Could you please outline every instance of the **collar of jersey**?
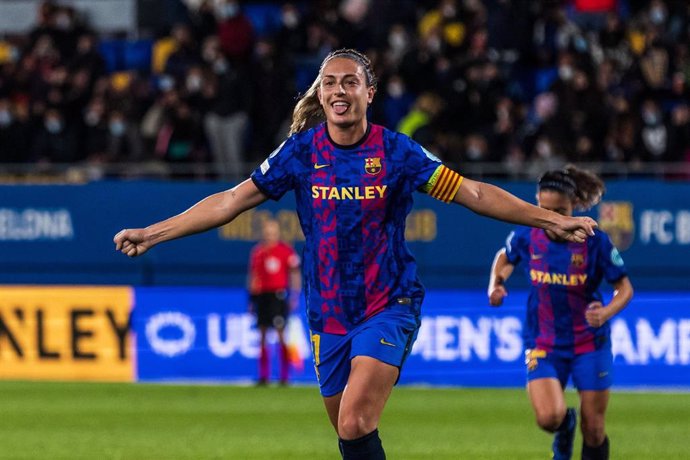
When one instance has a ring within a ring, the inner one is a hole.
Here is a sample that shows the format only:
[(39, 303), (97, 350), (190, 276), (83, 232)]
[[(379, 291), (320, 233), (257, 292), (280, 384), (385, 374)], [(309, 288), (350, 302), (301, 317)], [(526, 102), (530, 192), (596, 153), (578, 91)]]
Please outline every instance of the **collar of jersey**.
[(364, 135), (356, 142), (352, 144), (346, 145), (339, 144), (334, 141), (330, 136), (327, 126), (327, 122), (324, 122), (324, 128), (326, 132), (329, 141), (335, 148), (343, 150), (347, 150), (354, 149), (360, 146), (366, 140), (370, 133), (371, 129), (371, 123), (367, 123), (367, 128)]

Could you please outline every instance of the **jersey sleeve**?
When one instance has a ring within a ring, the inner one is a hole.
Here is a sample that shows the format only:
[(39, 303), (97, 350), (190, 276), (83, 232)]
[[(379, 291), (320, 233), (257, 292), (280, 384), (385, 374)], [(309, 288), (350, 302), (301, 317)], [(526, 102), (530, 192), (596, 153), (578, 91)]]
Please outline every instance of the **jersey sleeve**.
[(301, 260), (299, 256), (292, 246), (285, 244), (286, 255), (287, 265), (289, 269), (295, 269), (299, 268), (301, 264)]
[(463, 179), (459, 174), (442, 164), (441, 160), (423, 147), (406, 136), (404, 138), (408, 145), (406, 157), (405, 156), (407, 173), (411, 179), (413, 188), (428, 194), (433, 197), (445, 202), (450, 202), (457, 192)]
[(517, 265), (525, 258), (525, 254), (528, 252), (528, 242), (522, 233), (516, 230), (512, 230), (506, 239), (504, 247), (506, 256), (508, 261), (511, 265)]
[(264, 160), (252, 173), (250, 177), (255, 184), (265, 195), (274, 200), (278, 200), (288, 191), (294, 188), (294, 179), (295, 175), (292, 168), (294, 164), (293, 159), (297, 143), (291, 138), (285, 141)]
[(598, 262), (603, 271), (603, 275), (607, 282), (612, 284), (624, 277), (627, 276), (627, 271), (623, 260), (618, 249), (614, 246), (609, 237), (606, 233), (600, 232), (601, 249)]

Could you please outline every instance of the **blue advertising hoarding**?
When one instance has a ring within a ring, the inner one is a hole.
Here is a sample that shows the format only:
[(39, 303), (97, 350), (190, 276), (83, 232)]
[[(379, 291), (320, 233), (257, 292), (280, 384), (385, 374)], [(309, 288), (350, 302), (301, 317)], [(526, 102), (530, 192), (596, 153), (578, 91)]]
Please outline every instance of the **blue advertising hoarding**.
[[(131, 260), (113, 251), (112, 236), (123, 227), (141, 227), (183, 211), (207, 195), (228, 188), (228, 183), (119, 182), (100, 182), (84, 185), (0, 186), (0, 284), (122, 284), (156, 286), (244, 286), (249, 251), (257, 238), (261, 221), (268, 216), (277, 216), (283, 228), (283, 236), (300, 249), (303, 243), (291, 193), (278, 202), (270, 201), (240, 216), (235, 222), (222, 228), (161, 245), (139, 258)], [(639, 289), (684, 289), (690, 276), (690, 184), (649, 181), (611, 181), (602, 203), (589, 212), (610, 235), (621, 251), (635, 287)], [(417, 193), (415, 206), (407, 222), (406, 238), (417, 259), (422, 280), (429, 288), (480, 288), (486, 284), (490, 264), (496, 252), (513, 226), (480, 216), (460, 207), (442, 203)], [(535, 185), (528, 183), (498, 183), (523, 199), (534, 201)]]
[[(136, 288), (136, 301), (132, 321), (136, 338), (136, 376), (139, 381), (253, 381), (257, 376), (258, 335), (252, 314), (247, 313), (247, 295), (240, 289), (194, 288)], [(512, 291), (502, 308), (489, 308), (484, 291), (446, 290), (430, 290), (424, 303), (422, 325), (412, 352), (406, 363), (400, 383), (478, 387), (518, 387), (524, 385), (522, 332), (526, 291)], [(612, 343), (614, 354), (614, 383), (620, 387), (690, 387), (690, 293), (647, 292), (637, 294), (627, 309), (612, 320)], [(301, 359), (299, 365), (293, 367), (292, 382), (316, 384), (309, 348), (308, 328), (301, 317), (292, 327), (289, 341)], [(272, 369), (277, 372), (275, 358)]]

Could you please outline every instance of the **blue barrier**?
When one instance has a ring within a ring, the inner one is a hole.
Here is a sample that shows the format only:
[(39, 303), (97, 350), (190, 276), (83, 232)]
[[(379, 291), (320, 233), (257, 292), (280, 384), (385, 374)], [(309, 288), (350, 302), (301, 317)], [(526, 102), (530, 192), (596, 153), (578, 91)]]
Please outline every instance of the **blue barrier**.
[[(113, 251), (112, 236), (124, 226), (143, 226), (180, 212), (208, 194), (227, 188), (227, 183), (101, 182), (79, 186), (0, 186), (0, 284), (123, 284), (156, 286), (177, 285), (243, 286), (248, 255), (257, 236), (260, 222), (269, 215), (277, 216), (283, 225), (285, 236), (301, 248), (301, 234), (294, 209), (294, 199), (290, 193), (280, 203), (270, 202), (244, 214), (230, 226), (159, 246), (142, 257), (131, 260)], [(604, 202), (590, 213), (611, 236), (620, 249), (636, 289), (683, 289), (690, 277), (690, 184), (636, 181), (609, 183)], [(410, 248), (417, 258), (421, 279), (429, 288), (477, 288), (485, 285), (493, 256), (511, 229), (511, 225), (478, 216), (463, 208), (444, 204), (419, 193), (406, 231)], [(534, 201), (534, 184), (498, 183), (524, 199)], [(525, 287), (524, 281), (515, 276), (514, 286)]]
[[(177, 380), (250, 381), (257, 377), (258, 333), (253, 325), (253, 318), (246, 310), (246, 293), (241, 289), (197, 288), (136, 288), (135, 293), (136, 304), (132, 321), (137, 340), (137, 377), (139, 381)], [(423, 306), (422, 326), (412, 352), (404, 367), (400, 383), (481, 387), (518, 387), (524, 385), (523, 349), (521, 337), (526, 291), (511, 291), (506, 304), (498, 309), (489, 307), (484, 291), (431, 290)], [(637, 294), (627, 309), (612, 320), (612, 340), (614, 355), (614, 383), (620, 387), (688, 387), (690, 377), (690, 293), (643, 292)], [(308, 330), (302, 317), (291, 332), (291, 344), (301, 356), (300, 370), (294, 370), (291, 381), (316, 384), (309, 348)]]

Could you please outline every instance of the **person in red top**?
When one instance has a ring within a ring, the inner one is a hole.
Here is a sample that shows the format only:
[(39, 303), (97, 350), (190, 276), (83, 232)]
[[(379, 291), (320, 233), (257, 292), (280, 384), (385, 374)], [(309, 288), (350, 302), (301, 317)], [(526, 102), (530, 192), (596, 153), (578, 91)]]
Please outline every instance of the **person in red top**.
[(289, 367), (287, 346), (285, 342), (284, 331), (288, 314), (296, 308), (301, 285), (300, 264), (299, 257), (290, 245), (280, 240), (280, 226), (276, 220), (269, 219), (263, 223), (262, 240), (252, 249), (249, 262), (248, 287), (250, 298), (250, 310), (257, 315), (257, 325), (260, 331), (259, 384), (263, 385), (267, 383), (270, 375), (269, 352), (266, 342), (266, 335), (269, 328), (275, 328), (279, 340), (281, 357), (280, 384), (287, 384)]

